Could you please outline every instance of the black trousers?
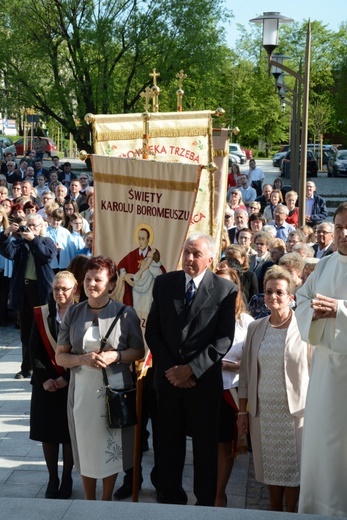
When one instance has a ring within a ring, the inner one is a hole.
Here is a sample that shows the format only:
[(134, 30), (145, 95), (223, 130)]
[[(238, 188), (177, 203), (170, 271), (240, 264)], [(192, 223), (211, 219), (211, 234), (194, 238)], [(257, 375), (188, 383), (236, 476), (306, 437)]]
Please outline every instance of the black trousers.
[(213, 506), (215, 502), (217, 474), (217, 453), (220, 398), (222, 391), (222, 382), (219, 363), (215, 369), (203, 375), (198, 381), (196, 387), (189, 389), (176, 388), (164, 378), (157, 385), (158, 407), (158, 451), (157, 458), (159, 470), (159, 501), (166, 503), (185, 504), (188, 498), (182, 487), (182, 476), (185, 462), (187, 433), (192, 436), (194, 480), (194, 493), (199, 505)]

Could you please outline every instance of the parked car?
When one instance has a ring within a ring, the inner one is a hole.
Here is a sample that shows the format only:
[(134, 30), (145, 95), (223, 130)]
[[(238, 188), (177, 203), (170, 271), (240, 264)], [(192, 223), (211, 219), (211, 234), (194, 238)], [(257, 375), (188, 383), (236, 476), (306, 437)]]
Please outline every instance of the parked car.
[[(45, 150), (43, 156), (44, 158), (48, 158), (57, 153), (57, 149), (56, 145), (52, 139), (44, 137), (41, 138), (46, 141), (46, 145)], [(24, 137), (17, 140), (14, 144), (14, 145), (16, 149), (16, 153), (19, 155), (24, 155), (25, 152), (31, 149), (31, 138), (29, 137), (27, 141), (27, 148), (25, 151), (23, 145), (24, 141)], [(38, 137), (34, 136), (34, 144)]]
[[(334, 155), (337, 150), (336, 146), (330, 145), (322, 145), (323, 151), (323, 165), (327, 165), (330, 158)], [(308, 144), (308, 149), (312, 151), (314, 154), (316, 158), (318, 163), (320, 162), (320, 158), (321, 148), (320, 144)]]
[(11, 140), (6, 137), (2, 136), (0, 136), (0, 159), (3, 160), (7, 152), (11, 152), (15, 157), (16, 154), (16, 149), (14, 145)]
[[(311, 150), (307, 150), (307, 176), (312, 177), (317, 177), (318, 173), (318, 164), (316, 159), (312, 151)], [(285, 174), (289, 171), (290, 165), (291, 155), (291, 151), (287, 151), (286, 155), (282, 161), (281, 170), (281, 176), (286, 176)], [(301, 153), (299, 156), (299, 169), (300, 167)]]
[(281, 169), (281, 165), (282, 161), (286, 155), (286, 154), (290, 149), (290, 145), (283, 145), (279, 151), (278, 153), (274, 154), (273, 159), (273, 166)]
[(241, 164), (245, 164), (247, 161), (247, 159), (245, 151), (241, 149), (240, 145), (236, 143), (230, 143), (229, 146), (229, 154), (233, 154), (239, 156), (240, 158)]
[(232, 163), (241, 164), (241, 160), (239, 156), (234, 154), (229, 154), (229, 167), (231, 162)]
[(328, 165), (327, 164), (328, 172), (328, 177), (336, 177), (340, 175), (347, 175), (347, 150), (338, 150), (333, 156), (329, 158)]

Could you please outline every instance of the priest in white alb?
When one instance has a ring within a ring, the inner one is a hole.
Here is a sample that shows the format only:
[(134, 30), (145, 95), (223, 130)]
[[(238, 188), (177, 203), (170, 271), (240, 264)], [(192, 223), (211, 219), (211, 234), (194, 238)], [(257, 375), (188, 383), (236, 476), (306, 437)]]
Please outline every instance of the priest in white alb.
[(295, 314), (303, 340), (314, 346), (309, 387), (306, 402), (302, 452), (301, 477), (301, 486), (299, 504), (299, 513), (347, 517), (347, 494), (346, 490), (347, 474), (347, 291), (347, 201), (338, 207), (334, 215), (336, 252), (320, 260), (314, 271), (297, 293), (298, 307)]

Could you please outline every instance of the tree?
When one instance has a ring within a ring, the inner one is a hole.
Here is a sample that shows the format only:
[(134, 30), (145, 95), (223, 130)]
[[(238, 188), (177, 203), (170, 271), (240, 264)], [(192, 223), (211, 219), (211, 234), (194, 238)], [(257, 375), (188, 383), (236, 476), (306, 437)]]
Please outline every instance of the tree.
[[(201, 108), (214, 90), (211, 83), (213, 68), (220, 69), (225, 55), (224, 34), (219, 25), (219, 17), (230, 17), (229, 13), (223, 9), (223, 0), (201, 0), (198, 4), (193, 0), (172, 0), (168, 3), (164, 0), (14, 0), (0, 5), (0, 15), (4, 25), (1, 30), (0, 73), (3, 78), (7, 106), (13, 110), (20, 103), (20, 109), (31, 107), (61, 124), (66, 131), (73, 134), (79, 147), (86, 147), (88, 130), (84, 120), (85, 113), (117, 113), (143, 110), (140, 94), (152, 81), (148, 74), (154, 66), (162, 74), (158, 79), (161, 88), (172, 87), (172, 79), (182, 67), (189, 75), (194, 92), (194, 109)], [(161, 97), (164, 110), (174, 109), (175, 97), (173, 90), (171, 99), (167, 93)]]

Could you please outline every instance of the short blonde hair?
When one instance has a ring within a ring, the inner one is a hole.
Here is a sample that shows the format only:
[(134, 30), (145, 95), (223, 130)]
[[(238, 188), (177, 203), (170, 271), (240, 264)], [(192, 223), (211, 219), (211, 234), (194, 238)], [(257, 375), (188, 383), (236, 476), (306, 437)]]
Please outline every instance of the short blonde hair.
[(69, 279), (75, 288), (76, 285), (77, 287), (77, 281), (75, 277), (72, 272), (66, 270), (64, 271), (60, 271), (55, 275), (53, 279), (53, 283), (61, 279)]
[(294, 295), (295, 289), (295, 284), (291, 275), (288, 270), (280, 266), (274, 265), (267, 270), (264, 279), (264, 289), (266, 289), (266, 285), (268, 281), (273, 280), (283, 280), (287, 282), (288, 288), (288, 295)]
[(287, 201), (287, 197), (291, 196), (296, 198), (297, 200), (298, 198), (298, 193), (293, 190), (289, 191), (285, 194), (285, 201)]

